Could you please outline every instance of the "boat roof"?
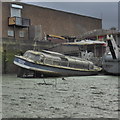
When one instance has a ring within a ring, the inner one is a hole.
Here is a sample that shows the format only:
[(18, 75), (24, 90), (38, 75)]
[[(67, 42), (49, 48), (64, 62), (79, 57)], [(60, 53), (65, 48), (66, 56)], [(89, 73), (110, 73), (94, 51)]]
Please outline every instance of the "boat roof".
[[(66, 56), (60, 53), (51, 51), (43, 50), (42, 51), (42, 52), (31, 50), (29, 50), (25, 52), (29, 52), (37, 55), (42, 55), (49, 58), (59, 59), (60, 61), (61, 58), (65, 58), (69, 60), (70, 61), (79, 61), (80, 60), (81, 61), (88, 62), (88, 60), (82, 59), (78, 57), (68, 56)], [(89, 62), (91, 63), (90, 60)]]
[(25, 52), (27, 52), (34, 53), (32, 54), (39, 55), (43, 55), (45, 57), (57, 59), (60, 59), (60, 56), (51, 54), (49, 54), (53, 52), (50, 51), (42, 50), (42, 52), (31, 50), (29, 50)]
[(96, 44), (100, 45), (104, 45), (102, 44), (106, 45), (107, 44), (103, 41), (99, 41), (95, 40), (97, 41), (89, 40), (82, 40), (79, 42), (75, 42), (63, 43), (65, 45), (98, 45)]
[(36, 54), (40, 55), (41, 53), (42, 52), (32, 50), (28, 50), (25, 52), (28, 52), (38, 55)]
[(78, 36), (77, 35), (78, 40), (79, 38), (82, 39), (89, 38), (97, 36), (102, 36), (111, 35), (112, 34), (113, 35), (120, 34), (120, 31), (116, 30), (111, 30), (99, 29), (96, 29), (86, 32), (85, 33)]
[(66, 56), (62, 54), (57, 52), (50, 51), (46, 50), (42, 50), (43, 54), (44, 53), (50, 54), (54, 56), (63, 57), (64, 58)]

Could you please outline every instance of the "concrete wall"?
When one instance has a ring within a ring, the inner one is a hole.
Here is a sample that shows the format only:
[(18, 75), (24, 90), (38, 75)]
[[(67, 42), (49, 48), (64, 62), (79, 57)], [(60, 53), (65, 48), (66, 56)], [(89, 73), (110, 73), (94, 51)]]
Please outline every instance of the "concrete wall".
[[(34, 42), (27, 41), (23, 41), (19, 40), (14, 41), (14, 39), (3, 39), (3, 45), (2, 43), (3, 48), (2, 55), (2, 70), (3, 74), (6, 73), (15, 73), (13, 74), (17, 73), (17, 69), (18, 69), (16, 65), (13, 64), (14, 59), (15, 55), (21, 55), (22, 52), (22, 55), (25, 51), (29, 50), (33, 50), (34, 48)], [(38, 42), (36, 48), (39, 52), (40, 51), (44, 49), (46, 49), (53, 46), (54, 44), (50, 42), (46, 42), (42, 41), (44, 42), (40, 41), (42, 42)]]
[(1, 17), (0, 22), (0, 38), (2, 38), (2, 2), (0, 0), (0, 19)]
[[(2, 51), (2, 21), (1, 23), (2, 19), (2, 4), (0, 0), (0, 19), (1, 17), (0, 24), (0, 74), (1, 76), (2, 70), (2, 53), (1, 55)], [(0, 77), (0, 78), (1, 78), (2, 77)]]

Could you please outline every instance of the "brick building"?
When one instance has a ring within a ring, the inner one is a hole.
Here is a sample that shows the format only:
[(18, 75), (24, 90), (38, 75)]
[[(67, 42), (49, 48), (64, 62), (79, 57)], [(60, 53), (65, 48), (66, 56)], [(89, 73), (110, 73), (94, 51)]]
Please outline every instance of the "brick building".
[(102, 25), (102, 21), (101, 19), (85, 16), (80, 15), (66, 12), (51, 9), (23, 3), (16, 2), (18, 3), (3, 2), (2, 5), (2, 34), (3, 38), (10, 38), (26, 40), (30, 39), (34, 39), (36, 32), (40, 34), (36, 36), (44, 36), (44, 32), (46, 34), (51, 34), (63, 36), (65, 35), (72, 36), (76, 36), (88, 31), (96, 29), (101, 29)]

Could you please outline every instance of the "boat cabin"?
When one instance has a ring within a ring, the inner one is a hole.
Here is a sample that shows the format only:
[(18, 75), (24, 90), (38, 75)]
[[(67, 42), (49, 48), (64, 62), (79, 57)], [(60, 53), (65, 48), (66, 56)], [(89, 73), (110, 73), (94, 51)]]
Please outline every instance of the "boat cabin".
[(50, 66), (59, 67), (57, 66), (62, 67), (68, 67), (78, 69), (92, 69), (94, 68), (94, 64), (92, 62), (85, 60), (84, 60), (80, 58), (65, 56), (61, 54), (58, 54), (54, 52), (50, 53), (46, 53), (46, 51), (42, 52), (40, 52), (29, 50), (30, 51), (26, 51), (23, 56), (25, 59), (33, 62), (37, 64), (50, 65)]

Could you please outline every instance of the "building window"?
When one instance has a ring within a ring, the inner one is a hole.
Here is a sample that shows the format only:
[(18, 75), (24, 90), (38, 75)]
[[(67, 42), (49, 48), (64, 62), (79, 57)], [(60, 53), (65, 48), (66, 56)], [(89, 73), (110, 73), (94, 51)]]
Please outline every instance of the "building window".
[(24, 36), (24, 31), (20, 31), (19, 33), (19, 37), (23, 38)]
[(21, 17), (21, 9), (15, 8), (11, 8), (11, 17)]
[(9, 37), (13, 37), (14, 35), (14, 31), (12, 30), (8, 30), (8, 35)]
[(21, 11), (23, 8), (23, 6), (15, 4), (11, 4), (11, 17), (21, 17)]

